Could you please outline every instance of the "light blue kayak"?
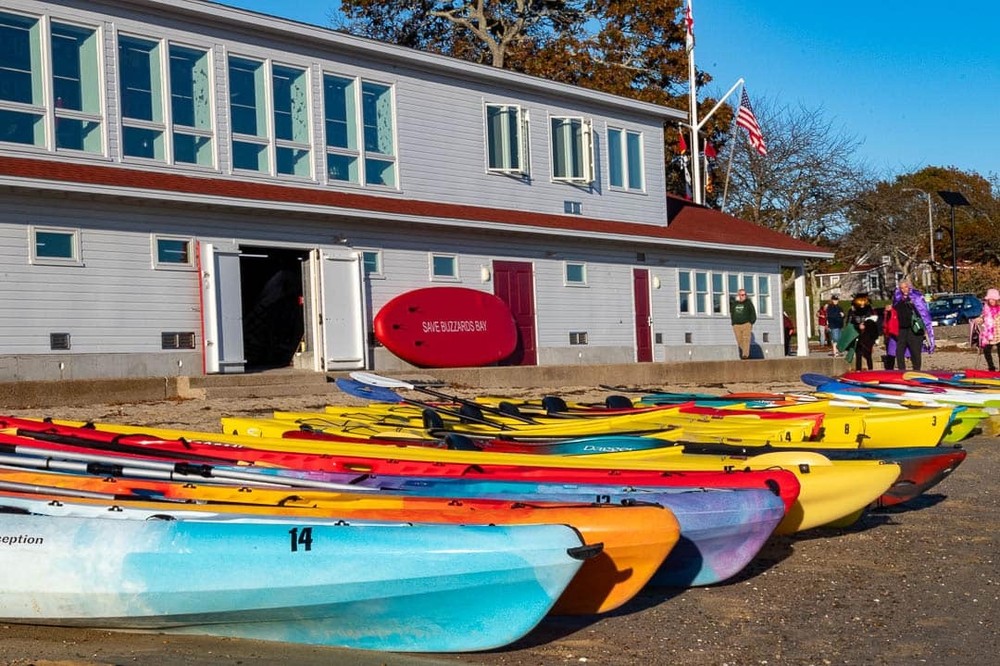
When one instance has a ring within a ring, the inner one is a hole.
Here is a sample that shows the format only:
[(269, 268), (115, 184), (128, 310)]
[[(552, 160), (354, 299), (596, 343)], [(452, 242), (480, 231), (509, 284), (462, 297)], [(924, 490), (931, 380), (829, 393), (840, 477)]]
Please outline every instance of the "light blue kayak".
[(588, 556), (596, 554), (600, 547), (584, 546), (576, 530), (560, 525), (472, 526), (303, 520), (277, 522), (124, 520), (0, 514), (0, 622), (216, 635), (378, 650), (421, 652), (458, 652), (491, 649), (512, 643), (530, 631), (548, 612)]
[(639, 502), (660, 504), (673, 512), (681, 528), (680, 540), (651, 581), (655, 585), (682, 587), (708, 585), (721, 582), (740, 572), (757, 554), (784, 516), (785, 505), (779, 496), (767, 489), (712, 489), (664, 488), (546, 482), (489, 480), (469, 478), (386, 476), (264, 468), (259, 468), (258, 472), (374, 488), (400, 494), (457, 498), (493, 498), (529, 502), (553, 501), (592, 502), (616, 504)]

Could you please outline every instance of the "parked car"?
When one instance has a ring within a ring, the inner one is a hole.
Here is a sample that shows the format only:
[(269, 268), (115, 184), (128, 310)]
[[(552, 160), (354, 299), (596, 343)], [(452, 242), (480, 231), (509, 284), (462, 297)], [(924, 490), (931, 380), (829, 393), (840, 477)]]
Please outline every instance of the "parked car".
[(966, 323), (982, 314), (983, 304), (975, 294), (966, 293), (962, 294), (940, 294), (933, 296), (929, 303), (929, 310), (933, 326), (952, 326)]

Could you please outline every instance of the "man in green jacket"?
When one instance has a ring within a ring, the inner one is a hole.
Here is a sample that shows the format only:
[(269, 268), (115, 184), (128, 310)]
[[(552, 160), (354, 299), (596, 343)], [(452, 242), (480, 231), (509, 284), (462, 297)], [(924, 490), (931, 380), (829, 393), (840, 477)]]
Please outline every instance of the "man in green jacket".
[(735, 300), (731, 301), (730, 310), (732, 326), (739, 349), (740, 359), (750, 359), (750, 350), (752, 327), (756, 321), (757, 315), (752, 301), (747, 299), (747, 295), (745, 289), (739, 289)]

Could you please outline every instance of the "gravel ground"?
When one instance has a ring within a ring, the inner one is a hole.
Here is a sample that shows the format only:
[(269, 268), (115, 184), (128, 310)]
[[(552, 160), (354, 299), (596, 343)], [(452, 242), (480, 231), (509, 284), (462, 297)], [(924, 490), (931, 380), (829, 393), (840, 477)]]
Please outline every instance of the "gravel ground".
[[(524, 666), (581, 663), (608, 665), (893, 664), (994, 664), (999, 653), (1000, 573), (996, 540), (1000, 527), (997, 479), (1000, 474), (1000, 442), (982, 434), (964, 443), (970, 456), (956, 472), (931, 492), (904, 506), (871, 512), (849, 530), (818, 529), (790, 537), (773, 537), (748, 569), (723, 585), (681, 590), (650, 587), (618, 611), (601, 617), (547, 619), (521, 642), (494, 652), (466, 655), (398, 656), (239, 640), (0, 625), (0, 663), (9, 664), (274, 664), (280, 659), (290, 664), (383, 664), (387, 665), (468, 664)], [(314, 397), (259, 400), (216, 400), (107, 405), (46, 411), (59, 417), (217, 430), (219, 415), (264, 415), (273, 409), (304, 410), (322, 407), (322, 400)], [(955, 369), (973, 365), (974, 354), (944, 351), (929, 358), (924, 368)], [(765, 386), (728, 385), (711, 390), (803, 390), (801, 383)], [(569, 387), (561, 393), (590, 399), (604, 395), (591, 389)], [(684, 390), (703, 388), (680, 385), (662, 388)], [(44, 415), (22, 410), (16, 415)]]

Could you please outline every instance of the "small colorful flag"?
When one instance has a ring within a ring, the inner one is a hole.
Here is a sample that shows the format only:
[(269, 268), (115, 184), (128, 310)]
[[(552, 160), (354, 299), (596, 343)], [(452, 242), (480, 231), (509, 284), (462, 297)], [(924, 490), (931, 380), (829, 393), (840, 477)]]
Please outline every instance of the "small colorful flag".
[(683, 131), (679, 129), (679, 140), (677, 146), (677, 150), (679, 154), (683, 154), (687, 153), (688, 148)]
[(717, 158), (717, 152), (713, 145), (710, 142), (706, 141), (704, 150), (704, 154), (707, 160), (711, 160)]

